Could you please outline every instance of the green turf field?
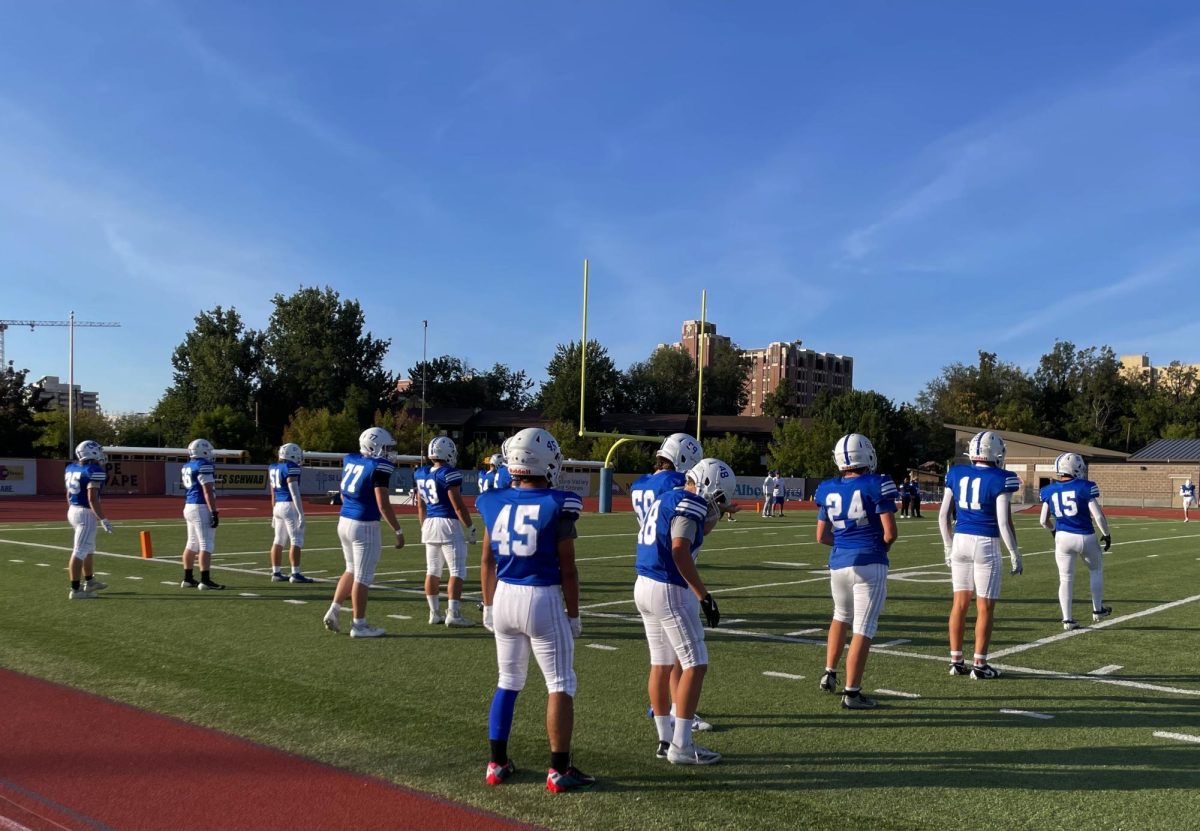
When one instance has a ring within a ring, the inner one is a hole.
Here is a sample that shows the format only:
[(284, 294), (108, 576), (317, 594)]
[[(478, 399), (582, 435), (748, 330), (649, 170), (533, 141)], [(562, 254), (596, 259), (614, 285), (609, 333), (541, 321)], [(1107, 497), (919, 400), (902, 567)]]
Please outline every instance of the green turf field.
[[(485, 786), (487, 710), (495, 678), (495, 652), (487, 632), (427, 626), (422, 584), (423, 548), (385, 549), (368, 617), (389, 630), (388, 639), (358, 642), (321, 628), (331, 586), (272, 584), (266, 576), (267, 521), (223, 521), (217, 539), (223, 594), (178, 589), (182, 523), (168, 520), (123, 523), (114, 536), (99, 535), (98, 568), (111, 587), (98, 602), (68, 602), (65, 566), (70, 535), (66, 525), (0, 526), (0, 664), (553, 828), (1037, 828), (1183, 828), (1200, 809), (1200, 745), (1156, 734), (1200, 735), (1200, 681), (1196, 653), (1200, 608), (1200, 526), (1140, 518), (1113, 518), (1114, 546), (1106, 561), (1107, 601), (1116, 611), (1104, 627), (1062, 632), (1050, 536), (1026, 513), (1017, 520), (1026, 574), (1005, 579), (990, 659), (1007, 673), (992, 683), (947, 676), (945, 634), (950, 588), (935, 518), (900, 520), (888, 599), (863, 688), (881, 700), (875, 712), (849, 712), (817, 688), (830, 609), (823, 548), (813, 543), (813, 512), (767, 521), (747, 512), (710, 535), (701, 556), (701, 572), (722, 603), (723, 627), (709, 636), (711, 665), (699, 711), (719, 728), (700, 740), (726, 755), (714, 768), (677, 768), (654, 758), (654, 725), (644, 716), (647, 654), (632, 603), (633, 520), (629, 514), (584, 517), (578, 544), (585, 632), (577, 645), (576, 761), (601, 781), (592, 792), (554, 796), (545, 792), (544, 688), (535, 665), (518, 705), (510, 751), (521, 772), (512, 785)], [(333, 518), (312, 518), (305, 571), (326, 578), (342, 570)], [(1090, 622), (1086, 567), (1077, 573), (1075, 617)], [(137, 558), (137, 530), (152, 530), (158, 560)], [(418, 537), (412, 517), (404, 520), (410, 541)]]

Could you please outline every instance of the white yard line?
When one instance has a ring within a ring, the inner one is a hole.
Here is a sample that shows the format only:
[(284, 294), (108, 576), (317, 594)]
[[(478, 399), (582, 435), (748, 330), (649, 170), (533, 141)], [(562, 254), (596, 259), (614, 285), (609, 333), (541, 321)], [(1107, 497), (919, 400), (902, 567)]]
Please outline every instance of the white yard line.
[(603, 651), (617, 651), (617, 647), (604, 644), (594, 643), (585, 644), (587, 647)]
[(910, 643), (912, 639), (896, 639), (890, 641), (878, 644), (873, 644), (871, 648), (888, 648)]
[(1015, 715), (1043, 720), (1050, 720), (1054, 718), (1054, 715), (1040, 713), (1032, 711), (1016, 709), (1001, 709), (999, 712), (1003, 714)]
[(1121, 665), (1108, 665), (1089, 672), (1088, 674), (1098, 676), (1109, 675), (1118, 671), (1124, 667)]
[(1160, 738), (1164, 738), (1193, 743), (1200, 743), (1200, 736), (1163, 731), (1154, 731), (1153, 736)]
[(918, 694), (885, 689), (878, 689), (873, 692), (882, 695), (887, 695), (911, 699), (918, 699), (922, 697)]
[(785, 679), (790, 680), (803, 680), (805, 676), (774, 671), (765, 671), (761, 674), (765, 676)]
[(815, 627), (809, 629), (801, 630), (793, 632), (785, 633), (787, 637), (797, 637), (827, 631), (821, 627)]
[(286, 599), (282, 602), (289, 604), (298, 605), (306, 605), (308, 601), (297, 599)]

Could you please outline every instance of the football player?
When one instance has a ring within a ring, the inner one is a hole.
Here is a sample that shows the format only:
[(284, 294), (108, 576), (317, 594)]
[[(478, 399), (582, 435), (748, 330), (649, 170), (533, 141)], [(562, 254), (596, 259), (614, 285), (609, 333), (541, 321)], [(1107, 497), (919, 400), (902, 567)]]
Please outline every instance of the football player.
[(1103, 606), (1103, 554), (1092, 522), (1100, 529), (1104, 553), (1110, 549), (1111, 537), (1105, 515), (1099, 501), (1100, 493), (1097, 484), (1086, 479), (1086, 465), (1082, 457), (1075, 453), (1063, 453), (1055, 459), (1056, 480), (1040, 490), (1041, 507), (1040, 523), (1054, 535), (1056, 561), (1060, 577), (1059, 596), (1064, 631), (1079, 628), (1071, 611), (1076, 556), (1083, 560), (1089, 570), (1094, 623), (1111, 614), (1112, 608)]
[(833, 449), (834, 462), (842, 476), (824, 482), (817, 488), (818, 519), (816, 527), (816, 542), (832, 547), (828, 564), (834, 609), (827, 640), (827, 660), (819, 688), (831, 693), (837, 690), (837, 667), (845, 644), (847, 624), (852, 624), (852, 637), (847, 660), (846, 680), (841, 702), (845, 709), (871, 709), (877, 702), (861, 694), (861, 683), (870, 648), (887, 593), (888, 551), (899, 535), (895, 519), (897, 488), (890, 476), (874, 473), (877, 457), (871, 442), (864, 435), (853, 433), (840, 438)]
[(493, 489), (502, 489), (512, 486), (512, 478), (504, 464), (504, 458), (499, 452), (489, 458), (486, 471), (482, 473), (479, 480), (481, 493)]
[[(189, 461), (181, 467), (181, 480), (186, 493), (185, 497), (184, 516), (187, 529), (187, 539), (182, 556), (184, 577), (180, 584), (181, 588), (197, 588), (201, 590), (223, 590), (225, 586), (212, 581), (210, 570), (215, 538), (215, 530), (220, 523), (215, 494), (215, 452), (212, 444), (206, 439), (197, 438), (188, 445)], [(198, 557), (201, 576), (198, 583), (194, 576), (194, 567)]]
[(359, 436), (359, 452), (347, 454), (343, 460), (343, 474), (340, 487), (342, 502), (338, 526), (338, 535), (343, 550), (345, 569), (336, 586), (333, 601), (324, 618), (324, 626), (332, 632), (340, 632), (339, 612), (348, 598), (352, 606), (352, 624), (350, 636), (354, 638), (372, 638), (384, 636), (386, 630), (368, 625), (366, 617), (369, 590), (381, 553), (380, 519), (385, 520), (395, 535), (395, 549), (403, 548), (405, 539), (389, 498), (390, 481), (394, 468), (389, 456), (394, 450), (394, 440), (388, 431), (379, 427), (370, 427)]
[[(431, 465), (419, 467), (414, 473), (414, 482), (418, 497), (417, 507), (422, 539), (426, 549), (427, 571), (424, 587), (429, 610), (429, 623), (433, 626), (444, 622), (447, 627), (468, 627), (474, 624), (461, 615), (461, 594), (466, 571), (467, 547), (463, 532), (464, 525), (473, 544), (477, 541), (471, 515), (461, 496), (462, 473), (456, 468), (457, 448), (449, 437), (441, 436), (433, 439), (428, 446), (427, 456), (431, 461)], [(447, 586), (448, 612), (445, 618), (441, 615), (439, 601), (440, 578), (444, 567), (448, 567), (450, 574)]]
[(98, 591), (107, 588), (107, 584), (94, 578), (93, 567), (96, 533), (98, 524), (110, 535), (113, 531), (112, 523), (105, 517), (101, 502), (101, 491), (107, 479), (102, 448), (95, 440), (84, 440), (75, 449), (76, 462), (68, 464), (65, 470), (65, 485), (68, 508), (68, 521), (74, 530), (74, 543), (68, 566), (70, 585), (69, 600), (96, 599)]
[[(996, 679), (1001, 673), (986, 662), (993, 625), (995, 605), (1000, 593), (1002, 557), (1000, 547), (1001, 538), (1010, 555), (1012, 575), (1020, 575), (1024, 569), (1012, 522), (1010, 504), (1011, 494), (1020, 489), (1020, 482), (1016, 475), (1003, 469), (1005, 446), (1002, 437), (993, 431), (981, 431), (970, 440), (966, 454), (972, 465), (954, 465), (948, 473), (939, 516), (939, 527), (944, 545), (945, 561), (952, 573), (953, 601), (949, 620), (950, 674), (979, 680)], [(969, 667), (963, 661), (965, 622), (973, 592), (976, 597), (975, 649), (973, 665)], [(950, 521), (952, 507), (958, 519), (952, 529)]]
[[(272, 524), (274, 531), (274, 540), (269, 552), (273, 582), (312, 583), (313, 579), (302, 574), (300, 565), (306, 525), (300, 486), (302, 473), (303, 451), (296, 443), (286, 443), (278, 449), (278, 462), (268, 466), (268, 486), (272, 507)], [(290, 577), (281, 572), (282, 551), (285, 545), (289, 546)]]
[(899, 489), (900, 499), (901, 503), (900, 510), (900, 518), (910, 518), (911, 499), (910, 480), (906, 476)]
[[(706, 533), (719, 519), (721, 504), (728, 504), (735, 492), (736, 477), (725, 463), (715, 459), (703, 459), (687, 472), (684, 487), (668, 491), (651, 504), (642, 521), (638, 536), (634, 598), (645, 629), (651, 662), (648, 690), (658, 733), (656, 756), (674, 764), (707, 765), (720, 761), (721, 754), (693, 743), (693, 722), (708, 664), (708, 654), (699, 618), (702, 611), (710, 628), (719, 625), (719, 608), (700, 576), (695, 562)], [(670, 705), (671, 701), (670, 672), (677, 659), (683, 671), (675, 690), (676, 716), (671, 728)]]
[(578, 573), (575, 561), (576, 521), (583, 507), (576, 494), (554, 488), (563, 461), (558, 443), (551, 434), (540, 428), (526, 428), (507, 440), (504, 455), (513, 478), (513, 487), (488, 491), (475, 501), (484, 526), (481, 571), (485, 627), (494, 632), (500, 674), (490, 707), (489, 726), (490, 759), (484, 779), (491, 786), (507, 781), (516, 770), (507, 749), (516, 700), (526, 681), (531, 650), (545, 680), (548, 692), (546, 722), (550, 746), (550, 764), (545, 788), (556, 794), (595, 784), (595, 779), (572, 765), (571, 754), (576, 676), (573, 666), (574, 642), (581, 632)]
[(922, 518), (921, 509), (921, 505), (922, 495), (919, 482), (915, 476), (910, 478), (909, 486), (911, 517), (916, 518)]
[(769, 519), (773, 514), (774, 471), (769, 471), (762, 484), (762, 516)]
[(1181, 497), (1184, 516), (1184, 522), (1189, 522), (1189, 509), (1196, 505), (1196, 488), (1191, 479), (1189, 478), (1179, 487), (1179, 494)]
[[(629, 491), (639, 530), (652, 506), (665, 493), (683, 487), (686, 483), (686, 473), (703, 458), (702, 446), (691, 436), (684, 433), (676, 433), (667, 437), (656, 452), (654, 472), (644, 475), (635, 481)], [(660, 742), (664, 734), (670, 740), (677, 700), (675, 694), (683, 669), (679, 660), (675, 660), (669, 670), (663, 669), (657, 671), (669, 671), (671, 699), (670, 713), (667, 722), (659, 726)], [(693, 731), (712, 731), (712, 725), (697, 715), (693, 716)], [(704, 533), (711, 533), (713, 525), (705, 524)], [(652, 706), (647, 714), (653, 718), (654, 712)]]

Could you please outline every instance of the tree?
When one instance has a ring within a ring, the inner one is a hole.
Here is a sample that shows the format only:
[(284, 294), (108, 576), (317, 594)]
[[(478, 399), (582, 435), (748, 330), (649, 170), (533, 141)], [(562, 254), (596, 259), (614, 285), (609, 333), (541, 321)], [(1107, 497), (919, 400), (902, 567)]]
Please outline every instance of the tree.
[(353, 415), (359, 423), (365, 422), (378, 407), (391, 407), (395, 397), (395, 376), (382, 367), (391, 342), (364, 333), (365, 323), (363, 310), (357, 301), (344, 300), (331, 288), (303, 287), (291, 296), (276, 294), (273, 299), (274, 306), (265, 335), (264, 353), (265, 361), (261, 421), (270, 434), (277, 433), (296, 410), (302, 407), (312, 410), (327, 409), (332, 413), (341, 412), (349, 401), (353, 404)]
[(358, 450), (358, 438), (363, 429), (353, 415), (346, 412), (331, 413), (327, 408), (312, 409), (300, 408), (292, 416), (282, 433), (283, 443), (293, 442), (310, 451), (347, 453)]
[(762, 406), (763, 414), (776, 418), (793, 417), (799, 415), (800, 407), (795, 403), (792, 389), (788, 383), (779, 383), (774, 390), (763, 399)]
[[(614, 455), (613, 464), (616, 470), (624, 472), (648, 472), (653, 468), (654, 455), (657, 445), (639, 441), (628, 441), (621, 444)], [(591, 446), (586, 457), (593, 460), (605, 461), (612, 448), (621, 437), (617, 433), (593, 438)]]
[[(39, 429), (39, 434), (34, 443), (39, 455), (44, 458), (61, 459), (74, 459), (74, 447), (70, 447), (69, 412), (66, 408), (48, 410), (35, 414), (34, 419)], [(75, 437), (76, 443), (89, 439), (94, 440), (103, 445), (114, 444), (115, 432), (110, 422), (101, 414), (88, 410), (78, 410), (75, 415)]]
[[(431, 439), (446, 432), (439, 425), (426, 423), (422, 429), (419, 413), (410, 409), (398, 409), (394, 411), (377, 410), (374, 414), (371, 424), (385, 428), (392, 434), (398, 454), (423, 456)], [(460, 460), (462, 455), (460, 447)]]
[(592, 437), (578, 437), (578, 427), (567, 421), (556, 421), (545, 424), (545, 428), (558, 441), (564, 459), (588, 460), (596, 458), (591, 454), (594, 442)]
[(118, 416), (110, 420), (115, 434), (113, 441), (116, 444), (129, 447), (153, 447), (161, 445), (161, 436), (158, 427), (151, 417), (143, 414), (130, 413)]
[(751, 361), (743, 356), (739, 348), (734, 344), (714, 339), (710, 344), (709, 353), (710, 363), (704, 371), (703, 412), (713, 415), (739, 415), (745, 408), (749, 400), (749, 377), (752, 365)]
[(196, 414), (189, 426), (189, 433), (193, 438), (200, 437), (207, 438), (216, 448), (246, 449), (254, 443), (256, 431), (255, 425), (246, 413), (225, 404)]
[(644, 361), (632, 364), (625, 374), (624, 406), (629, 412), (642, 414), (651, 413), (693, 413), (696, 405), (696, 364), (684, 349), (661, 345)]
[(514, 371), (502, 363), (495, 363), (490, 371), (482, 373), (475, 370), (463, 359), (445, 354), (426, 362), (419, 362), (408, 370), (416, 397), (424, 395), (427, 406), (442, 407), (471, 407), (483, 409), (521, 410), (528, 407), (532, 398), (530, 392), (533, 385), (524, 371)]
[(768, 448), (768, 467), (779, 470), (784, 476), (801, 476), (819, 478), (826, 478), (837, 472), (832, 460), (832, 449), (838, 438), (844, 435), (842, 428), (828, 416), (820, 416), (807, 421), (798, 419), (789, 420), (773, 431), (772, 440)]
[(193, 411), (207, 410), (224, 405), (243, 412), (252, 412), (254, 395), (258, 388), (262, 366), (263, 334), (247, 328), (235, 308), (226, 310), (219, 305), (210, 312), (202, 312), (196, 316), (194, 328), (186, 334), (183, 342), (175, 349), (171, 359), (174, 370), (173, 389)]
[(0, 367), (0, 457), (27, 457), (33, 455), (35, 441), (41, 432), (34, 415), (45, 411), (47, 404), (40, 398), (40, 388), (26, 383), (28, 369), (15, 370), (10, 362), (7, 367)]
[(978, 366), (967, 366), (959, 362), (945, 367), (940, 377), (931, 380), (919, 395), (917, 401), (922, 410), (940, 423), (953, 423), (1020, 432), (1037, 432), (1039, 422), (1034, 412), (1034, 382), (1020, 367), (998, 361), (996, 354), (980, 351)]
[(727, 433), (720, 437), (709, 437), (704, 439), (703, 444), (705, 456), (720, 459), (728, 464), (737, 475), (754, 475), (764, 472), (761, 456), (755, 444), (747, 438)]
[[(571, 422), (577, 422), (580, 410), (580, 363), (582, 352), (578, 341), (567, 344), (559, 344), (547, 368), (547, 380), (542, 384), (538, 395), (537, 404), (547, 419)], [(597, 341), (589, 340), (587, 346), (586, 397), (585, 417), (588, 424), (596, 425), (601, 415), (614, 411), (619, 401), (623, 378), (605, 349)]]

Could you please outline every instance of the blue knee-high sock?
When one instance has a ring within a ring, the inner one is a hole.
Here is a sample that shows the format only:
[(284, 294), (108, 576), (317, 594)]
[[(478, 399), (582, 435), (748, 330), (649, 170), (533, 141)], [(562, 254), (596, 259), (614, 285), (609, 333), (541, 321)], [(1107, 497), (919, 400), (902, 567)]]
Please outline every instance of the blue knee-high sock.
[(489, 720), (489, 740), (507, 741), (509, 737), (514, 714), (515, 706), (519, 691), (497, 688), (493, 697), (491, 704)]

